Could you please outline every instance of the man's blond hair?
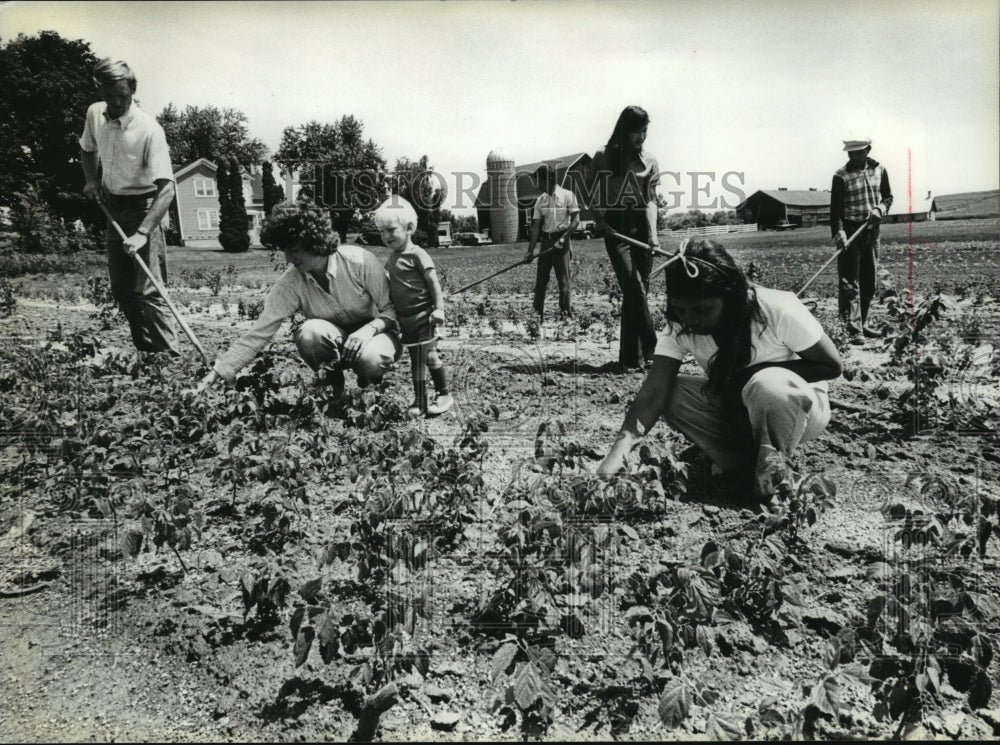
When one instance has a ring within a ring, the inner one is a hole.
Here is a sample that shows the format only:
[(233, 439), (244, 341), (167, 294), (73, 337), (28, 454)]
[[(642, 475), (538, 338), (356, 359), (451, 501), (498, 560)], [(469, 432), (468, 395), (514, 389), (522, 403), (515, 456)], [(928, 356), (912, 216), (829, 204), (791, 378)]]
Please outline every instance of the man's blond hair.
[(137, 86), (137, 82), (134, 74), (128, 64), (121, 60), (113, 59), (109, 57), (101, 60), (96, 63), (93, 69), (93, 78), (98, 85), (107, 86), (111, 86), (122, 80), (127, 81), (132, 91), (135, 92)]

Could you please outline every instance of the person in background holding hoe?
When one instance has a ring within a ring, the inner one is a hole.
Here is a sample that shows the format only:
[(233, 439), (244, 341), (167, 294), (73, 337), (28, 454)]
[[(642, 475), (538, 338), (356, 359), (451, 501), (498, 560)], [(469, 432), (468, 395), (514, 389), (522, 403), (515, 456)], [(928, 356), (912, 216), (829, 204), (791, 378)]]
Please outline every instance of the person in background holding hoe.
[[(444, 297), (433, 261), (426, 251), (412, 242), (417, 223), (416, 212), (408, 201), (396, 195), (383, 202), (374, 212), (373, 219), (384, 244), (393, 251), (386, 264), (389, 280), (390, 296), (396, 310), (404, 344), (409, 352), (415, 400), (408, 410), (408, 416), (416, 417), (426, 414), (437, 416), (449, 410), (455, 402), (449, 392), (447, 371), (439, 356), (437, 348), (438, 328), (445, 323)], [(428, 370), (435, 390), (434, 403), (427, 404), (427, 378)]]
[(344, 391), (344, 367), (353, 369), (361, 387), (380, 381), (401, 355), (395, 310), (390, 300), (389, 285), (384, 269), (374, 254), (360, 247), (340, 244), (327, 210), (309, 201), (278, 204), (265, 222), (261, 236), (262, 244), (284, 251), (289, 266), (265, 297), (263, 310), (253, 327), (216, 359), (213, 368), (188, 395), (198, 396), (219, 378), (232, 382), (238, 372), (269, 344), (285, 320), (300, 312), (307, 318), (295, 336), (295, 344), (302, 358), (317, 374), (320, 383), (331, 387), (335, 398)]
[[(541, 192), (535, 202), (526, 262), (531, 260), (540, 235), (543, 240), (538, 260), (533, 302), (533, 307), (539, 318), (539, 323), (543, 323), (545, 296), (551, 272), (554, 267), (559, 293), (559, 308), (563, 317), (571, 317), (571, 281), (570, 264), (572, 256), (571, 237), (579, 222), (580, 210), (575, 193), (556, 184), (555, 171), (545, 163), (535, 171), (536, 184)], [(559, 246), (549, 254), (545, 252)]]
[(604, 236), (605, 245), (622, 294), (619, 364), (622, 372), (641, 370), (652, 363), (657, 340), (656, 330), (648, 306), (648, 284), (652, 266), (652, 255), (649, 251), (627, 244), (608, 234), (608, 228), (620, 234), (658, 249), (656, 190), (660, 175), (658, 162), (644, 147), (650, 118), (643, 108), (633, 105), (625, 108), (619, 116), (606, 146), (596, 153), (589, 167), (588, 181), (593, 197), (586, 197), (595, 213), (595, 224), (598, 234)]
[(161, 223), (174, 197), (175, 185), (168, 146), (163, 129), (153, 117), (139, 108), (133, 99), (137, 86), (136, 78), (126, 62), (104, 58), (95, 65), (93, 75), (103, 100), (90, 106), (86, 114), (83, 134), (79, 139), (85, 183), (83, 192), (90, 200), (103, 204), (129, 237), (124, 242), (109, 222), (105, 235), (111, 291), (127, 318), (133, 340), (141, 358), (150, 353), (163, 352), (178, 356), (176, 336), (166, 303), (150, 279), (141, 271), (133, 257), (138, 255), (161, 284), (166, 282), (166, 243)]
[[(879, 245), (880, 221), (892, 205), (893, 198), (886, 169), (876, 161), (868, 157), (871, 150), (871, 139), (845, 140), (843, 149), (848, 153), (848, 162), (833, 175), (831, 191), (830, 222), (833, 239), (838, 250), (838, 309), (853, 343), (863, 343), (864, 337), (877, 338), (882, 334), (868, 327), (868, 312), (875, 290)], [(846, 248), (847, 238), (867, 223), (867, 228)]]

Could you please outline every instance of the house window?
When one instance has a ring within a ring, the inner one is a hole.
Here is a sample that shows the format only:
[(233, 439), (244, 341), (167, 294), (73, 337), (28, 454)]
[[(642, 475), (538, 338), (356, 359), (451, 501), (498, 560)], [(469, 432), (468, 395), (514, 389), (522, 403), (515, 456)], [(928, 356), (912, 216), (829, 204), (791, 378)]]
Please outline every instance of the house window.
[(202, 179), (193, 179), (195, 196), (200, 197), (217, 197), (216, 184), (213, 179)]
[(202, 231), (207, 231), (218, 230), (219, 226), (219, 210), (215, 209), (197, 209), (198, 228)]

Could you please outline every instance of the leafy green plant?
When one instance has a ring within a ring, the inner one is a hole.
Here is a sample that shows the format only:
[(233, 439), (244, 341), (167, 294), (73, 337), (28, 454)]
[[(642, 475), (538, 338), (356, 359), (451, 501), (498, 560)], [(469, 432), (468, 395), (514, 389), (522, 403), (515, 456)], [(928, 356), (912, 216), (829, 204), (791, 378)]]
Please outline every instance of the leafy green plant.
[(130, 556), (136, 556), (142, 548), (139, 536), (144, 535), (156, 547), (168, 546), (173, 552), (185, 573), (189, 570), (179, 553), (190, 548), (194, 540), (200, 537), (204, 524), (204, 515), (196, 506), (191, 489), (184, 485), (175, 485), (161, 505), (147, 499), (143, 500), (136, 510), (136, 515), (142, 527), (142, 534), (133, 532), (126, 535), (123, 551)]
[(550, 679), (556, 665), (556, 655), (550, 647), (529, 644), (522, 638), (508, 635), (494, 653), (491, 663), (490, 678), (494, 685), (494, 695), (489, 708), (502, 718), (501, 728), (507, 730), (518, 721), (523, 738), (541, 738), (552, 724), (558, 699), (556, 691)]
[(281, 612), (286, 605), (291, 586), (283, 571), (270, 563), (259, 563), (256, 569), (252, 569), (240, 578), (240, 588), (245, 622), (255, 610), (255, 622), (260, 629), (271, 629), (281, 622)]
[(874, 712), (879, 721), (898, 722), (897, 736), (939, 710), (953, 692), (964, 693), (971, 708), (987, 705), (993, 688), (987, 671), (992, 661), (995, 640), (988, 630), (1000, 619), (1000, 606), (970, 585), (966, 566), (977, 542), (976, 522), (982, 518), (974, 495), (965, 496), (946, 480), (924, 474), (909, 478), (906, 486), (917, 491), (923, 507), (915, 507), (899, 501), (883, 508), (901, 550), (896, 563), (877, 562), (869, 566), (868, 574), (879, 590), (866, 606), (866, 624), (859, 632), (864, 655), (870, 659), (869, 673), (876, 702)]
[[(677, 728), (689, 715), (692, 704), (704, 707), (712, 706), (718, 702), (720, 696), (718, 692), (699, 682), (690, 680), (687, 676), (679, 675), (667, 681), (660, 696), (658, 711), (661, 722), (670, 730)], [(710, 715), (714, 722), (709, 724), (710, 729), (709, 734), (721, 740), (736, 739), (727, 734), (733, 731), (739, 732), (738, 725), (734, 725), (729, 719)]]
[(90, 278), (87, 288), (86, 296), (96, 307), (95, 317), (100, 321), (102, 330), (108, 330), (114, 327), (119, 319), (124, 318), (124, 313), (112, 295), (108, 278), (101, 276), (95, 276)]
[[(372, 618), (337, 613), (331, 606), (311, 604), (297, 606), (290, 620), (296, 668), (305, 663), (315, 642), (323, 662), (328, 665), (338, 662), (336, 667), (348, 692), (345, 700), (351, 713), (358, 719), (358, 726), (349, 741), (370, 742), (376, 734), (380, 716), (394, 706), (409, 684), (418, 688), (429, 670), (431, 651), (413, 643), (411, 634), (393, 621), (392, 609), (385, 609)], [(321, 594), (309, 600), (322, 601)]]
[(891, 330), (886, 337), (887, 345), (890, 351), (890, 365), (900, 365), (904, 360), (903, 356), (907, 351), (922, 347), (927, 341), (927, 329), (934, 322), (940, 319), (945, 312), (954, 307), (954, 298), (940, 293), (933, 294), (914, 306), (914, 298), (910, 289), (904, 289), (902, 294), (888, 297), (886, 303), (887, 314), (890, 320)]
[(956, 691), (966, 694), (969, 706), (975, 708), (986, 705), (993, 691), (987, 670), (993, 657), (994, 640), (982, 629), (998, 617), (995, 603), (965, 587), (965, 579), (960, 572), (931, 571), (923, 562), (907, 562), (895, 568), (881, 562), (871, 565), (869, 573), (881, 590), (868, 604), (866, 630), (874, 653), (882, 643), (894, 650), (895, 654), (874, 654), (869, 669), (876, 701), (875, 716), (882, 721), (898, 721), (897, 733), (919, 722), (942, 705), (946, 681)]
[(11, 316), (17, 308), (17, 294), (18, 288), (11, 284), (8, 279), (4, 277), (0, 277), (0, 318), (5, 318)]
[(214, 270), (207, 275), (207, 285), (210, 291), (213, 296), (218, 296), (223, 285), (223, 275), (221, 270)]
[(700, 646), (706, 654), (711, 654), (712, 642), (708, 627), (712, 625), (721, 605), (720, 584), (717, 575), (705, 566), (693, 565), (678, 565), (670, 569), (660, 569), (648, 575), (638, 572), (632, 574), (627, 583), (625, 619), (631, 630), (633, 645), (630, 655), (636, 656), (642, 666), (642, 676), (649, 685), (654, 685), (660, 679), (656, 668), (664, 668), (675, 673), (679, 671), (684, 649)]
[(766, 464), (765, 475), (774, 489), (773, 508), (765, 524), (765, 533), (780, 532), (787, 541), (793, 543), (799, 539), (801, 531), (815, 523), (822, 512), (833, 507), (836, 494), (836, 486), (833, 481), (821, 474), (801, 474), (796, 471), (792, 462), (782, 453), (768, 446), (766, 454)]
[(307, 482), (307, 466), (304, 451), (294, 443), (286, 442), (275, 447), (260, 464), (255, 467), (257, 479), (267, 484), (266, 492), (250, 499), (247, 505), (246, 513), (250, 520), (248, 524), (250, 535), (248, 543), (251, 549), (263, 553), (269, 550), (280, 552), (293, 532), (293, 525), (300, 517), (309, 517)]
[(255, 321), (260, 315), (263, 309), (263, 300), (253, 300), (247, 301), (240, 297), (237, 306), (237, 311), (238, 317), (242, 320), (246, 320)]
[(702, 565), (713, 572), (719, 580), (722, 599), (721, 606), (730, 617), (744, 619), (755, 628), (768, 631), (780, 638), (783, 628), (801, 626), (800, 610), (802, 593), (800, 584), (793, 579), (785, 563), (788, 549), (776, 535), (767, 535), (759, 540), (751, 541), (744, 552), (736, 552), (718, 545), (711, 541), (704, 546), (702, 552)]
[[(823, 739), (822, 722), (837, 721), (847, 709), (844, 702), (843, 690), (850, 685), (868, 685), (874, 681), (860, 664), (853, 661), (857, 643), (852, 630), (846, 629), (827, 642), (823, 656), (823, 668), (819, 673), (804, 677), (761, 699), (754, 714), (746, 718), (744, 728), (748, 736), (754, 739), (783, 740), (800, 740)], [(787, 709), (788, 703), (796, 689), (801, 697), (799, 708)]]

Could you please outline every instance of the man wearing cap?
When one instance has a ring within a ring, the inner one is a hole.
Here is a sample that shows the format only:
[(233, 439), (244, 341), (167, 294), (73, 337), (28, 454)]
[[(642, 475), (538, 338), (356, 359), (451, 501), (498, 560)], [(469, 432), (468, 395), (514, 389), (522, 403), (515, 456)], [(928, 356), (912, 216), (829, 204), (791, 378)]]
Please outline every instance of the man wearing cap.
[[(849, 161), (833, 175), (831, 193), (830, 222), (833, 237), (838, 249), (842, 249), (838, 257), (838, 311), (853, 341), (863, 341), (864, 337), (875, 338), (882, 334), (867, 327), (869, 307), (874, 296), (879, 244), (880, 219), (888, 212), (893, 200), (887, 172), (883, 166), (867, 156), (871, 149), (871, 139), (866, 139), (845, 140), (843, 150), (848, 153)], [(848, 237), (867, 223), (867, 228), (845, 249)]]
[(86, 114), (84, 130), (79, 142), (82, 152), (82, 165), (86, 182), (83, 192), (90, 199), (104, 204), (128, 237), (124, 242), (110, 224), (107, 228), (105, 238), (112, 295), (121, 307), (128, 321), (134, 343), (141, 355), (165, 351), (176, 356), (176, 336), (165, 301), (133, 258), (137, 255), (143, 259), (153, 276), (162, 283), (166, 280), (166, 245), (161, 223), (174, 197), (175, 187), (169, 152), (163, 129), (151, 115), (141, 110), (132, 100), (137, 87), (136, 77), (125, 62), (105, 58), (95, 65), (93, 75), (103, 100), (90, 106)]
[(557, 185), (555, 171), (547, 164), (543, 164), (535, 172), (537, 186), (542, 192), (535, 202), (526, 262), (531, 260), (540, 235), (542, 239), (540, 254), (556, 246), (551, 253), (540, 255), (538, 261), (533, 306), (541, 321), (543, 317), (545, 296), (551, 271), (554, 267), (559, 291), (559, 305), (561, 313), (565, 316), (571, 315), (571, 282), (570, 278), (571, 236), (579, 223), (580, 209), (576, 196), (573, 192)]

